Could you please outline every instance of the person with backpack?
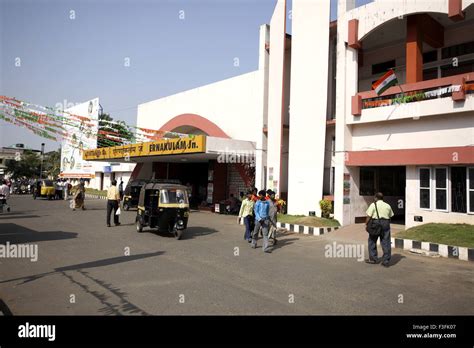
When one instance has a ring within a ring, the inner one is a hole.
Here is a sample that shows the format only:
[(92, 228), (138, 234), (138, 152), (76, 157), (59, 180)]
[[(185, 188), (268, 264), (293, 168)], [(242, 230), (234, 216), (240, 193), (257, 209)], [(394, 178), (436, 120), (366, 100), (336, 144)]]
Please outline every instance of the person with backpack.
[(383, 201), (383, 194), (379, 192), (375, 194), (374, 201), (368, 208), (366, 212), (366, 229), (369, 234), (368, 242), (369, 258), (364, 262), (371, 264), (376, 264), (380, 261), (377, 255), (377, 241), (379, 237), (383, 251), (382, 265), (385, 267), (389, 267), (389, 263), (391, 258), (391, 241), (390, 220), (394, 214), (390, 205)]

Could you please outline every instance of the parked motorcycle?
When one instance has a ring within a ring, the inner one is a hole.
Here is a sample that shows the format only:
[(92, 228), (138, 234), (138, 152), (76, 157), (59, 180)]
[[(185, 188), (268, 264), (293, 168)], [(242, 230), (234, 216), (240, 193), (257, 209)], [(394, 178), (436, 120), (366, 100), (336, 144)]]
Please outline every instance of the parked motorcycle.
[(25, 194), (29, 194), (30, 192), (30, 187), (28, 183), (26, 182), (20, 182), (15, 185), (13, 191), (14, 194), (22, 195)]

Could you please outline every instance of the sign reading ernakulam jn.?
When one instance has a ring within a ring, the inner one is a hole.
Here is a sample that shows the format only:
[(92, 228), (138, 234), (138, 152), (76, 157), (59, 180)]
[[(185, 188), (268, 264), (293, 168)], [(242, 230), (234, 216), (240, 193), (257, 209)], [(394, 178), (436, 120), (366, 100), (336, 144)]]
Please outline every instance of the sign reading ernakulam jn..
[(85, 150), (83, 153), (83, 160), (103, 160), (139, 157), (148, 156), (154, 156), (180, 154), (199, 153), (205, 152), (206, 148), (206, 137), (202, 135), (198, 135), (181, 138), (171, 139), (167, 139), (151, 142), (142, 143), (119, 146), (99, 148), (91, 150)]

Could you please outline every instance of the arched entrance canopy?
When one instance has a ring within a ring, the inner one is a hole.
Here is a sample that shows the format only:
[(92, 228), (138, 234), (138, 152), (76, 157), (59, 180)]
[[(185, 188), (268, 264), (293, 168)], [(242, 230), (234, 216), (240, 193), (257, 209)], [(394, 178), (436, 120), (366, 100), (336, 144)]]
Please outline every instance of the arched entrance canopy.
[(191, 127), (199, 129), (207, 135), (215, 137), (226, 138), (231, 138), (221, 128), (211, 121), (201, 116), (194, 114), (182, 114), (173, 118), (163, 125), (160, 129), (162, 131), (172, 131), (176, 129), (181, 127), (182, 129), (191, 128)]

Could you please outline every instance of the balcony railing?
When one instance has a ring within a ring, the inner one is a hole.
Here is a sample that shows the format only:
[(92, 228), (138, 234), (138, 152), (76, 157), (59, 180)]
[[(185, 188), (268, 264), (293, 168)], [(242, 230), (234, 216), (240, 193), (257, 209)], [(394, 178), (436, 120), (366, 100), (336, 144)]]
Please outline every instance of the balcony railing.
[(366, 91), (357, 93), (352, 99), (352, 115), (357, 116), (361, 115), (363, 109), (375, 108), (405, 103), (409, 103), (440, 98), (450, 97), (455, 101), (464, 101), (466, 94), (474, 93), (474, 72), (457, 75), (448, 77), (408, 84), (394, 86), (390, 88), (378, 97), (375, 91)]

